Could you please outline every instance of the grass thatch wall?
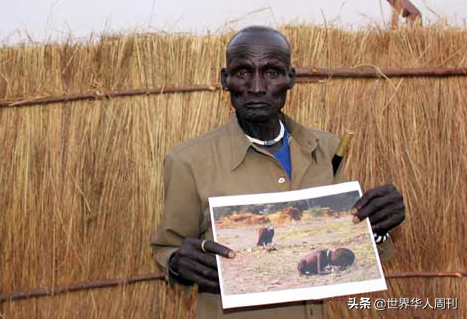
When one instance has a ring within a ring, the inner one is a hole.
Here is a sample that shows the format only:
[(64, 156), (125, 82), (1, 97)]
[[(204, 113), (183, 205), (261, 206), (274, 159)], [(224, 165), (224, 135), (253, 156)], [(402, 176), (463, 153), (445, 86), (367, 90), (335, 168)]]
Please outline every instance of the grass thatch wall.
[[(213, 91), (118, 98), (30, 106), (0, 108), (0, 292), (6, 293), (43, 287), (67, 285), (82, 281), (124, 277), (157, 272), (149, 244), (162, 210), (162, 162), (164, 154), (179, 142), (212, 129), (228, 119), (230, 111), (226, 92)], [(340, 134), (348, 127), (357, 132), (347, 164), (347, 173), (367, 188), (384, 183), (395, 183), (403, 193), (407, 208), (407, 221), (393, 236), (400, 254), (385, 266), (386, 273), (406, 271), (458, 271), (467, 269), (465, 246), (467, 206), (467, 138), (465, 124), (467, 120), (467, 77), (446, 78), (332, 79), (316, 83), (298, 84), (289, 97), (286, 112), (303, 123)], [(81, 44), (30, 46), (0, 49), (0, 100), (92, 92), (103, 94), (107, 91), (217, 83), (228, 36), (145, 35), (103, 38), (98, 44)], [(379, 67), (467, 67), (467, 31), (429, 28), (399, 31), (372, 31), (352, 33), (301, 26), (284, 29), (293, 47), (295, 65), (335, 68), (368, 65)], [(0, 318), (163, 318), (171, 311), (187, 319), (183, 304), (171, 306), (176, 298), (160, 282), (148, 282), (117, 288), (99, 289), (27, 300), (0, 302)], [(459, 309), (467, 303), (467, 279), (463, 278), (389, 279), (390, 291), (375, 295), (396, 298), (430, 297), (459, 298)], [(336, 318), (351, 318), (345, 303), (334, 303), (328, 308)]]

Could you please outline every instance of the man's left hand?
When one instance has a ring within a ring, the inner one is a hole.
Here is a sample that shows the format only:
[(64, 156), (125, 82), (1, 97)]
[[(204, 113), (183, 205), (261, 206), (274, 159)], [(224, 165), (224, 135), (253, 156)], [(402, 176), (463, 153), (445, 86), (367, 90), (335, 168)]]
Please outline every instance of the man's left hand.
[(397, 189), (394, 185), (384, 185), (367, 191), (363, 195), (355, 204), (352, 213), (354, 216), (354, 222), (357, 223), (368, 217), (372, 226), (373, 232), (382, 235), (387, 233), (388, 231), (397, 226), (405, 219), (405, 207), (401, 193)]

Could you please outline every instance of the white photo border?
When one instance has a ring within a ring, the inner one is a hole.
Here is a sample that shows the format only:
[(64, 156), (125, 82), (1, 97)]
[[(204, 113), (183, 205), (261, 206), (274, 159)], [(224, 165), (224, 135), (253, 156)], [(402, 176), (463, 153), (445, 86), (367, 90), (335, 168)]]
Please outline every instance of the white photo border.
[[(216, 255), (220, 284), (222, 304), (224, 309), (297, 301), (308, 300), (316, 300), (333, 297), (358, 294), (377, 291), (387, 290), (385, 279), (375, 241), (372, 235), (371, 239), (374, 254), (377, 262), (380, 278), (357, 282), (314, 287), (308, 288), (286, 289), (278, 291), (226, 295), (224, 291), (224, 286), (220, 257)], [(215, 227), (214, 208), (219, 207), (283, 202), (317, 198), (356, 191), (362, 196), (360, 185), (357, 181), (353, 181), (344, 183), (285, 192), (254, 194), (227, 196), (209, 197), (210, 214), (214, 241), (217, 241), (217, 232)], [(368, 218), (365, 219), (369, 233), (372, 234), (370, 222)]]

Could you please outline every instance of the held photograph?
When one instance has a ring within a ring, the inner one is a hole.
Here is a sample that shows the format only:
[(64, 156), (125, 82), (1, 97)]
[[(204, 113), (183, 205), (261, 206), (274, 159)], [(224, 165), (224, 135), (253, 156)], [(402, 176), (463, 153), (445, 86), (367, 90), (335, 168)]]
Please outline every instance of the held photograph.
[(368, 220), (357, 224), (352, 223), (351, 208), (361, 195), (361, 191), (358, 181), (334, 185), (277, 193), (213, 197), (209, 198), (212, 227), (215, 241), (227, 246), (236, 252), (236, 256), (233, 260), (217, 257), (223, 309), (304, 300), (313, 300), (387, 289), (376, 247)]

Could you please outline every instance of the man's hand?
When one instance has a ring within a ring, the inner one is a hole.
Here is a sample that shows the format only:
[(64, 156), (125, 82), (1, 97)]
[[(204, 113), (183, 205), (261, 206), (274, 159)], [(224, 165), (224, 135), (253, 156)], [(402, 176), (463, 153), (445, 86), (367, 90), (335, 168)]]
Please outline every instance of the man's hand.
[(354, 216), (354, 222), (356, 223), (368, 217), (369, 217), (373, 232), (382, 235), (386, 233), (393, 228), (399, 225), (405, 218), (405, 207), (402, 196), (395, 186), (391, 185), (384, 185), (367, 191), (356, 203), (352, 212)]
[(202, 249), (202, 244), (203, 240), (196, 238), (187, 238), (183, 240), (182, 245), (172, 256), (171, 261), (172, 269), (182, 278), (198, 284), (200, 291), (214, 293), (220, 293), (219, 280), (215, 255), (217, 254), (226, 258), (235, 258), (235, 253), (230, 249), (213, 241), (206, 240), (204, 244), (205, 253)]

